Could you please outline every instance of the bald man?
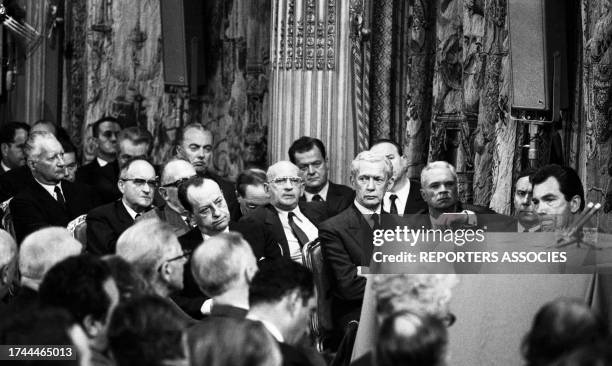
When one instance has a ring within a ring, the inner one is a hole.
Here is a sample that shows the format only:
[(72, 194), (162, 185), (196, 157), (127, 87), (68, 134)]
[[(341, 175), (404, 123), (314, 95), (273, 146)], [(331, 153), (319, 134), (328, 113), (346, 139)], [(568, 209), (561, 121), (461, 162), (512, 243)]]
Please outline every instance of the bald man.
[(165, 202), (162, 206), (146, 212), (135, 221), (144, 219), (157, 218), (169, 224), (177, 236), (181, 236), (193, 228), (190, 222), (189, 213), (183, 206), (178, 198), (178, 186), (190, 178), (196, 175), (196, 171), (190, 162), (184, 160), (175, 158), (165, 163), (162, 169), (160, 186), (158, 188), (159, 194)]
[(17, 275), (17, 247), (15, 241), (8, 232), (0, 229), (0, 307), (7, 302), (13, 290)]
[(269, 167), (266, 174), (267, 180), (264, 186), (270, 198), (270, 204), (255, 210), (240, 221), (255, 223), (258, 227), (262, 227), (271, 233), (273, 240), (281, 245), (283, 256), (302, 263), (301, 248), (308, 242), (318, 238), (318, 225), (328, 217), (327, 206), (321, 202), (313, 202), (299, 201), (304, 192), (304, 182), (300, 175), (299, 167), (288, 161), (281, 161)]

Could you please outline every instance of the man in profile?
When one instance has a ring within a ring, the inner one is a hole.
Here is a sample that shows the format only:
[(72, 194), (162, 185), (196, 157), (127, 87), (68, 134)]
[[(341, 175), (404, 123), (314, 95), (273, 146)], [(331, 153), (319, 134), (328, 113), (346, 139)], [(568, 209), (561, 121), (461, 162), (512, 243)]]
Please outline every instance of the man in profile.
[(518, 232), (533, 232), (539, 230), (539, 219), (535, 212), (532, 200), (533, 190), (533, 186), (529, 178), (535, 173), (536, 169), (532, 168), (528, 168), (520, 173), (519, 174), (515, 184), (515, 189), (513, 198), (514, 206), (514, 215), (518, 220)]
[(90, 185), (97, 191), (101, 198), (103, 203), (108, 203), (118, 199), (121, 195), (116, 184), (119, 174), (119, 165), (117, 161), (117, 157), (119, 152), (119, 146), (118, 139), (121, 128), (119, 123), (114, 117), (103, 117), (92, 124), (92, 137), (96, 151), (96, 156), (91, 162), (78, 169), (76, 176), (77, 181)]
[(304, 192), (300, 199), (307, 202), (316, 201), (325, 203), (330, 217), (335, 215), (342, 211), (351, 205), (355, 196), (355, 192), (349, 187), (331, 182), (328, 178), (328, 174), (329, 170), (325, 147), (321, 140), (307, 136), (303, 136), (294, 142), (289, 149), (290, 161), (299, 168), (300, 175), (304, 181)]

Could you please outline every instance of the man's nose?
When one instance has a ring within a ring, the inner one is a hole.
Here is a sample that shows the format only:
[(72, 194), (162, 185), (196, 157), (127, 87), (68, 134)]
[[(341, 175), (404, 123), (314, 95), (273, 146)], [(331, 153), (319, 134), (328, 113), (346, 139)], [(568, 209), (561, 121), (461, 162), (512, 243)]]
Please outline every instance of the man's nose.
[(366, 184), (366, 189), (371, 191), (375, 189), (375, 183), (373, 178), (370, 178), (368, 181), (367, 186)]
[(308, 174), (312, 174), (316, 173), (316, 171), (313, 165), (308, 165)]
[(522, 198), (522, 200), (521, 204), (524, 206), (528, 207), (532, 205), (532, 202), (531, 195), (526, 195), (526, 196)]
[(211, 213), (212, 217), (219, 217), (221, 213), (221, 212), (217, 204), (213, 203), (211, 206)]

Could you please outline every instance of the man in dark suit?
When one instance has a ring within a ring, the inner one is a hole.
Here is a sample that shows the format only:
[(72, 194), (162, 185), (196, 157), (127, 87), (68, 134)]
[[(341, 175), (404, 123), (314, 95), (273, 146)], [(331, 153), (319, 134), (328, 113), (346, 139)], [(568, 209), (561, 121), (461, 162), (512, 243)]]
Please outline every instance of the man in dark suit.
[(24, 152), (24, 148), (30, 128), (28, 125), (22, 122), (10, 122), (0, 127), (0, 151), (1, 155), (0, 168), (0, 173), (5, 173), (11, 170), (25, 165), (26, 163)]
[(17, 240), (19, 242), (30, 233), (46, 226), (66, 226), (73, 219), (82, 214), (86, 213), (98, 204), (97, 196), (89, 187), (63, 180), (65, 173), (63, 154), (63, 148), (55, 136), (47, 132), (37, 132), (31, 134), (26, 143), (25, 149), (28, 167), (34, 180), (25, 186), (10, 202), (10, 207)]
[[(254, 254), (258, 260), (276, 258), (281, 256), (281, 250), (277, 243), (259, 227), (251, 223), (240, 222), (236, 223), (230, 220), (229, 209), (219, 186), (212, 180), (195, 176), (180, 185), (178, 195), (180, 202), (190, 214), (191, 219), (197, 226), (179, 238), (183, 251), (190, 252), (195, 250), (203, 241), (219, 234), (231, 231), (239, 232), (250, 245)], [(201, 317), (200, 309), (205, 298), (198, 288), (189, 269), (190, 262), (187, 262), (185, 272), (184, 289), (180, 294), (174, 297), (175, 302), (189, 314), (194, 317)]]
[(401, 215), (408, 214), (413, 214), (426, 208), (427, 206), (420, 194), (421, 185), (419, 181), (410, 179), (407, 175), (408, 162), (403, 153), (402, 146), (391, 140), (384, 139), (376, 141), (371, 147), (370, 151), (375, 154), (386, 156), (393, 166), (393, 171), (394, 185), (385, 194), (383, 202), (383, 210), (389, 213)]
[(158, 218), (163, 221), (168, 223), (173, 229), (174, 233), (178, 236), (185, 234), (193, 228), (189, 218), (190, 214), (182, 205), (178, 197), (178, 186), (190, 178), (196, 175), (196, 171), (190, 163), (181, 159), (174, 158), (164, 164), (162, 168), (160, 187), (158, 188), (158, 192), (165, 202), (161, 207), (157, 207), (142, 214), (137, 220), (152, 218)]
[(90, 211), (87, 216), (87, 248), (90, 253), (98, 255), (114, 254), (116, 241), (125, 230), (134, 223), (135, 218), (151, 207), (154, 192), (157, 185), (155, 170), (147, 160), (140, 158), (136, 158), (127, 162), (121, 170), (118, 187), (122, 194), (122, 199), (98, 207)]
[(271, 236), (273, 241), (280, 244), (284, 257), (292, 259), (301, 263), (301, 249), (306, 243), (316, 239), (318, 235), (318, 225), (328, 217), (327, 208), (324, 203), (299, 201), (304, 189), (304, 182), (300, 176), (298, 167), (288, 161), (281, 161), (269, 167), (267, 174), (268, 181), (265, 186), (270, 198), (270, 204), (256, 209), (247, 216), (242, 218), (240, 222), (248, 222), (256, 224), (260, 228), (264, 228), (265, 233)]
[(332, 305), (332, 315), (336, 322), (337, 331), (341, 332), (350, 321), (359, 319), (366, 281), (360, 274), (360, 267), (368, 267), (371, 262), (373, 231), (385, 224), (381, 222), (382, 200), (385, 193), (393, 184), (392, 165), (386, 157), (365, 151), (359, 154), (352, 162), (350, 180), (356, 192), (356, 197), (353, 204), (338, 215), (322, 223), (319, 234), (324, 257), (330, 268), (334, 283)]
[(328, 209), (329, 217), (334, 216), (342, 211), (351, 205), (355, 196), (355, 192), (350, 188), (346, 186), (334, 183), (328, 180), (328, 158), (326, 155), (326, 150), (321, 140), (310, 137), (304, 136), (293, 142), (289, 150), (290, 161), (298, 167), (300, 171), (300, 176), (304, 179), (305, 185), (304, 193), (299, 199), (307, 202), (316, 201), (324, 202)]
[(230, 213), (233, 218), (235, 217), (242, 218), (259, 207), (266, 206), (269, 202), (269, 196), (265, 189), (265, 184), (267, 180), (265, 171), (255, 168), (244, 170), (239, 174), (236, 181), (236, 192), (239, 206), (234, 208), (233, 209), (237, 212), (232, 212), (232, 206), (230, 209)]
[(119, 166), (117, 161), (117, 157), (119, 149), (118, 136), (121, 129), (120, 125), (116, 119), (112, 117), (103, 117), (92, 124), (92, 136), (96, 149), (96, 157), (89, 163), (81, 167), (77, 170), (76, 181), (87, 184), (93, 187), (99, 194), (104, 204), (114, 201), (121, 196), (117, 186), (117, 182), (119, 174)]
[(191, 264), (191, 271), (194, 275), (194, 279), (201, 291), (210, 298), (202, 306), (201, 312), (206, 315), (238, 318), (245, 318), (249, 308), (249, 285), (258, 269), (256, 259), (250, 246), (240, 234), (232, 232), (218, 234), (209, 238), (193, 252)]
[[(233, 183), (227, 181), (213, 172), (212, 160), (213, 152), (213, 136), (211, 131), (206, 129), (199, 123), (192, 123), (183, 127), (176, 135), (176, 155), (190, 162), (195, 169), (198, 175), (212, 180), (216, 182), (222, 190), (225, 200), (230, 208), (232, 208), (231, 212), (236, 212), (232, 209), (238, 205)], [(237, 220), (237, 217), (232, 217), (233, 220)]]
[(315, 355), (314, 349), (304, 349), (299, 346), (302, 339), (307, 333), (309, 329), (310, 315), (316, 308), (313, 277), (310, 271), (300, 264), (284, 258), (263, 264), (260, 269), (255, 275), (249, 287), (249, 297), (250, 309), (247, 318), (256, 321), (260, 321), (279, 344), (283, 359), (283, 365), (298, 365), (302, 366), (313, 365), (306, 354)]

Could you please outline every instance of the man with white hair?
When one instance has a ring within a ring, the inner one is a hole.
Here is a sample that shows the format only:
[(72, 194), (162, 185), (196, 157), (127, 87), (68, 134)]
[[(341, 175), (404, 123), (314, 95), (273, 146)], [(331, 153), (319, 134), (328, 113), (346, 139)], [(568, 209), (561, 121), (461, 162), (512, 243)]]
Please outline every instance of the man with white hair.
[(27, 236), (21, 244), (19, 248), (18, 261), (19, 271), (21, 275), (20, 289), (16, 296), (10, 301), (7, 307), (0, 312), (0, 320), (3, 314), (12, 314), (18, 311), (23, 311), (38, 305), (38, 289), (45, 275), (50, 268), (57, 263), (68, 257), (80, 254), (82, 250), (82, 244), (75, 239), (66, 228), (54, 227), (49, 227), (37, 231)]
[(203, 293), (211, 298), (202, 305), (202, 313), (214, 316), (221, 316), (237, 318), (243, 318), (247, 315), (249, 307), (249, 286), (257, 270), (257, 261), (250, 246), (239, 233), (231, 232), (217, 235), (207, 240), (194, 251), (191, 266), (195, 281)]
[(382, 201), (385, 193), (393, 184), (393, 169), (389, 160), (384, 156), (365, 151), (357, 155), (351, 164), (350, 182), (357, 194), (352, 205), (339, 214), (324, 222), (320, 226), (319, 235), (324, 256), (330, 267), (334, 285), (332, 289), (332, 316), (336, 321), (335, 327), (340, 333), (350, 321), (359, 319), (366, 281), (364, 277), (360, 276), (359, 267), (369, 266), (372, 252), (373, 230), (381, 228)]
[(151, 286), (157, 295), (167, 298), (171, 293), (181, 290), (183, 286), (183, 269), (187, 259), (182, 250), (177, 238), (169, 224), (163, 222), (158, 219), (147, 219), (138, 222), (123, 232), (117, 241), (116, 254), (131, 264), (134, 268)]
[(15, 282), (17, 275), (17, 247), (15, 241), (8, 232), (0, 229), (0, 307), (7, 303), (14, 289)]
[(304, 191), (304, 182), (300, 175), (299, 167), (288, 161), (280, 161), (267, 168), (267, 181), (265, 188), (269, 195), (269, 204), (263, 207), (258, 207), (240, 221), (252, 222), (263, 228), (270, 233), (274, 241), (281, 245), (283, 256), (301, 263), (301, 248), (307, 243), (319, 237), (317, 226), (328, 217), (327, 206), (322, 202), (312, 202), (300, 201)]
[(28, 166), (36, 184), (28, 184), (11, 200), (10, 205), (17, 241), (19, 242), (30, 233), (47, 226), (66, 226), (70, 221), (78, 216), (86, 213), (98, 204), (97, 195), (87, 186), (64, 180), (65, 174), (64, 151), (59, 141), (50, 132), (32, 132), (29, 137), (24, 149)]

